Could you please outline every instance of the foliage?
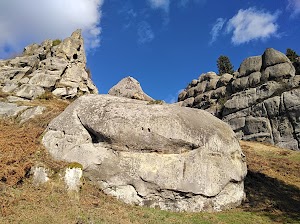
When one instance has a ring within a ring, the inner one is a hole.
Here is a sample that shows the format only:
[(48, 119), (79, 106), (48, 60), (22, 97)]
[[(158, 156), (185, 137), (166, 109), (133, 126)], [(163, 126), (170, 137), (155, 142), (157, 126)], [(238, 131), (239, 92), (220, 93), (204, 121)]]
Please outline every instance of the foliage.
[(150, 101), (146, 104), (149, 105), (155, 105), (153, 104), (163, 105), (165, 102), (162, 100), (152, 100), (154, 101)]
[(226, 56), (222, 55), (218, 58), (217, 63), (217, 65), (219, 73), (219, 75), (221, 75), (225, 73), (233, 74), (234, 70), (233, 72), (233, 66), (230, 61), (230, 59)]
[(296, 58), (300, 56), (298, 55), (297, 54), (294, 50), (293, 50), (289, 48), (287, 48), (286, 53), (286, 55), (292, 63), (295, 62), (296, 62)]
[(52, 46), (56, 46), (60, 44), (62, 41), (59, 39), (55, 39), (57, 40), (53, 40), (52, 45)]
[(228, 96), (224, 96), (226, 97), (222, 97), (218, 99), (218, 103), (222, 106), (220, 107), (224, 107), (225, 104), (228, 100)]
[(74, 168), (81, 168), (79, 169), (83, 170), (83, 165), (77, 162), (73, 162), (69, 163), (67, 167), (71, 169)]

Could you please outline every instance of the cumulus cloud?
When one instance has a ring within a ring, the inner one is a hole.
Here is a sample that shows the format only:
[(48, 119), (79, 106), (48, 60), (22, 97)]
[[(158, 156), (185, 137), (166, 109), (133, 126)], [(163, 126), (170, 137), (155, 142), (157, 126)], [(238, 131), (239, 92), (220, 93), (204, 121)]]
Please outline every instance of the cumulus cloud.
[(257, 10), (254, 8), (249, 8), (245, 10), (239, 10), (237, 14), (228, 21), (227, 26), (227, 33), (234, 32), (231, 40), (233, 44), (237, 45), (248, 42), (252, 40), (262, 39), (266, 39), (272, 36), (277, 36), (278, 26), (276, 22), (279, 16), (279, 12), (273, 13), (274, 14), (268, 12)]
[(28, 0), (24, 1), (16, 0), (10, 0), (8, 1), (0, 1), (0, 28), (1, 32), (0, 39), (0, 52), (6, 52), (6, 54), (19, 51), (26, 45), (34, 42), (39, 43), (45, 39), (54, 39), (58, 38), (62, 39), (68, 36), (77, 29), (82, 29), (85, 39), (86, 49), (92, 49), (98, 47), (100, 43), (99, 37), (101, 32), (100, 24), (102, 0)]
[(288, 0), (289, 3), (288, 4), (287, 8), (292, 11), (292, 16), (295, 16), (300, 14), (300, 0)]
[(211, 44), (216, 41), (216, 40), (219, 35), (219, 34), (223, 27), (226, 21), (226, 19), (222, 18), (218, 18), (212, 28), (211, 33), (210, 31), (211, 37), (211, 39), (210, 44)]
[(150, 4), (152, 8), (157, 9), (162, 9), (166, 12), (170, 11), (169, 10), (170, 2), (170, 0), (148, 0), (148, 1)]
[(138, 32), (137, 30), (138, 38), (138, 43), (143, 44), (149, 42), (150, 42), (155, 38), (154, 33), (149, 23), (145, 21), (143, 21), (138, 24)]

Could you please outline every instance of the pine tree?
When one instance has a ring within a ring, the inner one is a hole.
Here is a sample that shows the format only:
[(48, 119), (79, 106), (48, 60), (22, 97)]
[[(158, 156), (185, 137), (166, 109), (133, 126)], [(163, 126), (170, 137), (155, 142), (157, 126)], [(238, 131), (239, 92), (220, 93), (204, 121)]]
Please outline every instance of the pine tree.
[(286, 55), (292, 63), (295, 62), (297, 57), (299, 57), (295, 51), (289, 48), (287, 48), (286, 53)]
[(233, 74), (234, 70), (233, 72), (233, 66), (230, 61), (230, 59), (226, 56), (222, 55), (218, 58), (217, 63), (219, 74), (220, 75), (221, 75), (225, 73)]

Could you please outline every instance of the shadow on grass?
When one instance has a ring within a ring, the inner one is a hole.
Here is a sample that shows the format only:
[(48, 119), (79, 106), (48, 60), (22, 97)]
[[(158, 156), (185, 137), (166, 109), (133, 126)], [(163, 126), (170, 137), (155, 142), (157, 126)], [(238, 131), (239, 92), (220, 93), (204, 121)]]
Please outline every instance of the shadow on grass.
[(245, 190), (247, 195), (247, 199), (243, 206), (244, 210), (252, 212), (260, 212), (269, 217), (275, 222), (284, 223), (300, 223), (300, 189), (291, 185), (287, 185), (287, 184), (281, 181), (274, 178), (269, 177), (264, 174), (256, 172), (248, 171), (248, 174), (245, 180)]

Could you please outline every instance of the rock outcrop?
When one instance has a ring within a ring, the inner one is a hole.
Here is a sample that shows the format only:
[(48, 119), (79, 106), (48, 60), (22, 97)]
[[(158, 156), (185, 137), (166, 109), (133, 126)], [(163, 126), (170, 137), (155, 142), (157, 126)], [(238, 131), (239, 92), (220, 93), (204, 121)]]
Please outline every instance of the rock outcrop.
[(294, 63), (293, 61), (293, 66), (294, 66), (296, 71), (296, 75), (300, 75), (300, 57), (297, 57), (295, 61)]
[(245, 59), (240, 66), (239, 70), (232, 75), (228, 74), (224, 74), (220, 77), (213, 72), (202, 74), (197, 80), (193, 80), (182, 93), (179, 94), (178, 101), (182, 101), (182, 106), (192, 107), (206, 110), (229, 124), (240, 139), (268, 142), (282, 147), (296, 150), (300, 150), (300, 75), (295, 74), (295, 68), (287, 57), (282, 53), (269, 47), (262, 56), (256, 56)]
[(146, 94), (144, 92), (141, 87), (139, 82), (135, 79), (134, 78), (129, 76), (129, 77), (124, 78), (118, 83), (109, 90), (108, 94), (110, 95), (124, 97), (132, 99), (142, 100), (149, 101), (153, 101), (153, 99)]
[(50, 123), (44, 135), (42, 142), (54, 158), (82, 164), (86, 175), (101, 187), (105, 193), (113, 195), (127, 203), (147, 206), (176, 211), (216, 211), (233, 207), (240, 204), (244, 197), (243, 181), (247, 171), (244, 156), (234, 133), (228, 125), (205, 111), (173, 105), (157, 105), (144, 101), (106, 95), (87, 95), (81, 97), (74, 102), (61, 114)]
[(81, 31), (77, 30), (72, 35), (61, 42), (57, 40), (53, 41), (49, 40), (44, 41), (41, 45), (33, 44), (25, 47), (22, 55), (13, 59), (4, 60), (0, 60), (0, 91), (6, 93), (31, 100), (40, 96), (47, 92), (51, 92), (59, 98), (72, 98), (89, 93), (98, 93), (97, 89), (90, 78), (86, 68), (86, 59)]

